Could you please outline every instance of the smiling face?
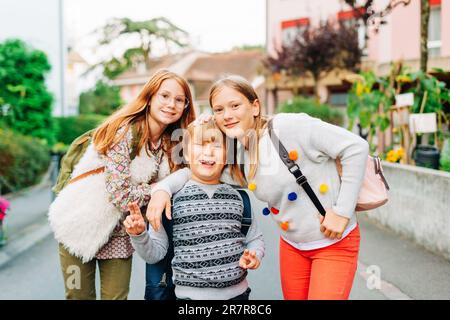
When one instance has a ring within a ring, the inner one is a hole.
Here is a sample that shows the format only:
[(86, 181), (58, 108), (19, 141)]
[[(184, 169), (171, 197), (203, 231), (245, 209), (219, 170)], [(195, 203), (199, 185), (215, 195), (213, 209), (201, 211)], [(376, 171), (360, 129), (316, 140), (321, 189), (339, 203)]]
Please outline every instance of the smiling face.
[(206, 184), (218, 184), (225, 164), (226, 156), (226, 149), (224, 136), (220, 129), (215, 126), (211, 120), (209, 123), (188, 128), (184, 141), (184, 155), (190, 167), (192, 174), (192, 178), (197, 181)]
[(240, 139), (251, 129), (254, 127), (255, 119), (259, 114), (260, 110), (259, 101), (256, 99), (250, 102), (248, 98), (238, 91), (228, 86), (224, 85), (215, 92), (211, 99), (211, 104), (215, 120), (220, 129), (229, 137)]
[(160, 87), (156, 93), (151, 97), (150, 117), (160, 124), (166, 126), (179, 120), (182, 115), (188, 100), (182, 87), (175, 79), (167, 79), (162, 82)]

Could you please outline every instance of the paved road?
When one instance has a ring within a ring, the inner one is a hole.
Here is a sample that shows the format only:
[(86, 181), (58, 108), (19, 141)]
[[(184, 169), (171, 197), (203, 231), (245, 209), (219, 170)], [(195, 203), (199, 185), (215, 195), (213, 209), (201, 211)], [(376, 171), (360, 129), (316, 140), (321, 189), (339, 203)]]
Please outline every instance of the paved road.
[(48, 207), (52, 200), (52, 196), (49, 183), (43, 183), (27, 192), (10, 200), (11, 206), (9, 211), (5, 219), (4, 226), (9, 240), (13, 240), (17, 236), (21, 234), (21, 231), (37, 221), (41, 220), (48, 210)]
[[(450, 262), (429, 252), (417, 245), (377, 225), (362, 215), (359, 218), (362, 238), (361, 242), (360, 263), (350, 298), (355, 299), (381, 300), (388, 299), (450, 299)], [(64, 299), (62, 276), (59, 267), (56, 242), (50, 235), (16, 258), (0, 268), (0, 299)], [(256, 216), (265, 236), (266, 246), (266, 255), (260, 269), (250, 272), (249, 278), (252, 289), (251, 299), (282, 299), (279, 277), (278, 252), (278, 237), (274, 231), (276, 227), (271, 220), (261, 215)], [(133, 261), (133, 272), (129, 299), (142, 299), (144, 290), (144, 262), (136, 255)], [(374, 281), (373, 270), (380, 272), (381, 282)], [(260, 212), (261, 204), (256, 204), (256, 213)], [(42, 218), (38, 222), (45, 226), (46, 221)], [(380, 288), (368, 289), (380, 283)]]

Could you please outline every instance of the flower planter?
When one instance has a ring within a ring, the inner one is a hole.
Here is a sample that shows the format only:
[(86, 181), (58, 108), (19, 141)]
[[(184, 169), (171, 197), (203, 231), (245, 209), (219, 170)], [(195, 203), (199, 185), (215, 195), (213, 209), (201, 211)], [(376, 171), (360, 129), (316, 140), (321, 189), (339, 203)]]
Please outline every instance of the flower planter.
[(440, 152), (439, 151), (436, 147), (423, 145), (419, 145), (414, 149), (413, 154), (413, 159), (414, 159), (417, 166), (425, 167), (435, 169), (439, 169)]

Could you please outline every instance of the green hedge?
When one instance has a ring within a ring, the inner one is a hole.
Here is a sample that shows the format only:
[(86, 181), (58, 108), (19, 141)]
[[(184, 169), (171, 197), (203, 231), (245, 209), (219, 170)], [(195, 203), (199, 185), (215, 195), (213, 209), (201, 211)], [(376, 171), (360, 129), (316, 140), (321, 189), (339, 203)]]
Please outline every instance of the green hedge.
[(39, 182), (42, 176), (48, 169), (50, 162), (50, 153), (47, 144), (42, 140), (28, 136), (24, 136), (11, 130), (0, 129), (0, 193), (6, 193), (13, 192), (35, 184)]
[(277, 113), (305, 113), (313, 117), (315, 117), (327, 122), (330, 123), (341, 126), (344, 124), (344, 114), (340, 110), (332, 108), (330, 105), (317, 103), (314, 99), (310, 99), (302, 97), (295, 97), (290, 101), (288, 101), (279, 106)]
[(67, 117), (63, 117), (55, 118), (57, 129), (57, 142), (61, 142), (69, 146), (73, 140), (85, 132), (90, 130), (96, 127), (105, 120), (106, 116), (91, 114), (84, 115)]

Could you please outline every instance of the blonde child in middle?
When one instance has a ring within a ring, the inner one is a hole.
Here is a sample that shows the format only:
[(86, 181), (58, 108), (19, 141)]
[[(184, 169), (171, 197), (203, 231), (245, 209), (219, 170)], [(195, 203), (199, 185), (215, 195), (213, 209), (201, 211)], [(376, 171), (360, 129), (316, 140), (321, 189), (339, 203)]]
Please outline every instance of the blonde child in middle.
[[(264, 245), (263, 238), (254, 218), (246, 236), (240, 231), (244, 207), (242, 198), (237, 190), (227, 184), (219, 183), (225, 165), (226, 153), (225, 136), (215, 124), (213, 120), (203, 124), (190, 124), (183, 137), (183, 156), (189, 164), (192, 174), (191, 178), (173, 198), (173, 233), (174, 257), (172, 261), (173, 279), (177, 299), (207, 300), (248, 300), (250, 291), (246, 278), (248, 269), (257, 269), (264, 254)], [(155, 263), (164, 258), (167, 251), (169, 240), (163, 226), (157, 232), (150, 225), (147, 233), (144, 220), (138, 206), (133, 203), (129, 205), (131, 213), (123, 223), (131, 238), (133, 247), (147, 263)]]

